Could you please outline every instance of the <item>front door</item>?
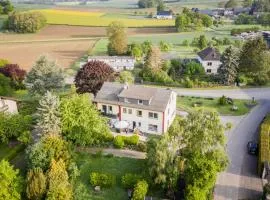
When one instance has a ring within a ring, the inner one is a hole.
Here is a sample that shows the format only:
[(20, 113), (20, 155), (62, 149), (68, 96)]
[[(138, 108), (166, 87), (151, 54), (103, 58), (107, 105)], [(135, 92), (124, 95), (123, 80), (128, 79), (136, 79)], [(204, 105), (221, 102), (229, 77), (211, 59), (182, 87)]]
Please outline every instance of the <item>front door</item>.
[(133, 131), (136, 127), (136, 123), (137, 122), (133, 121)]

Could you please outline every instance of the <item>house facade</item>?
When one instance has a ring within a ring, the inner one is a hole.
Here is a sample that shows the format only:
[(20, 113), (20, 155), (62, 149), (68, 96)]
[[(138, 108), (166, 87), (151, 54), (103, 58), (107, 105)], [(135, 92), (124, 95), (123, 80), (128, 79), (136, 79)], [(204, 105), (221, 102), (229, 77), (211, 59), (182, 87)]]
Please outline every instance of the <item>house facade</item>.
[(214, 74), (218, 73), (218, 68), (219, 68), (221, 64), (220, 57), (221, 57), (219, 51), (216, 49), (212, 47), (207, 47), (207, 48), (199, 52), (198, 51), (198, 56), (197, 58), (200, 63), (201, 63), (207, 74)]
[(130, 85), (117, 83), (105, 82), (101, 89), (93, 101), (96, 103), (98, 110), (104, 114), (122, 121), (128, 121), (130, 130), (138, 129), (142, 132), (159, 135), (166, 132), (173, 121), (175, 117), (176, 113), (176, 102), (177, 94), (171, 90), (167, 89), (156, 88), (146, 87), (138, 85)]
[[(133, 70), (136, 60), (131, 56), (91, 56), (89, 57), (88, 58), (88, 62), (96, 60), (101, 61), (107, 64), (115, 70), (113, 71), (119, 72), (125, 70)], [(86, 63), (80, 63), (81, 67)]]
[(156, 17), (158, 19), (172, 19), (173, 18), (172, 13), (173, 12), (167, 11), (158, 11)]
[(0, 97), (0, 112), (5, 112), (9, 113), (14, 114), (18, 113), (17, 102), (15, 99), (11, 99), (6, 97)]

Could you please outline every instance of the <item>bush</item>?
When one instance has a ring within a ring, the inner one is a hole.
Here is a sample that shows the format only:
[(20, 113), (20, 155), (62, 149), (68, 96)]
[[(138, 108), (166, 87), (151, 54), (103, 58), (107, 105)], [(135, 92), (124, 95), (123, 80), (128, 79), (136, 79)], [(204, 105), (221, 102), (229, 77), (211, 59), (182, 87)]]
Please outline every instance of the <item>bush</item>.
[(90, 175), (90, 184), (93, 186), (98, 186), (106, 188), (113, 187), (111, 186), (115, 185), (116, 180), (115, 176), (114, 176), (110, 174), (100, 173), (96, 172), (92, 172)]
[(140, 181), (135, 185), (135, 186), (132, 198), (132, 200), (144, 200), (145, 195), (146, 196), (148, 189), (148, 185), (146, 181), (144, 180)]
[(13, 89), (11, 87), (11, 80), (7, 77), (6, 77), (2, 74), (0, 74), (0, 96), (11, 96), (12, 92), (13, 94)]
[(133, 135), (128, 137), (123, 136), (124, 144), (127, 145), (137, 145), (139, 142), (139, 136), (137, 135)]
[(219, 105), (226, 105), (227, 103), (226, 97), (223, 95), (223, 96), (219, 98), (218, 103), (219, 101)]
[(125, 145), (124, 141), (122, 136), (116, 136), (114, 139), (114, 146), (119, 149), (122, 149)]
[(123, 175), (121, 179), (122, 185), (125, 189), (133, 189), (134, 187), (137, 183), (139, 181), (143, 178), (142, 177), (136, 174), (132, 174), (128, 173), (124, 175), (124, 177)]
[(37, 12), (15, 12), (9, 16), (8, 21), (8, 29), (18, 33), (34, 33), (36, 32), (45, 26), (46, 22), (46, 19), (41, 13)]
[(7, 77), (11, 79), (11, 86), (16, 89), (24, 89), (25, 87), (23, 83), (23, 81), (26, 75), (26, 71), (22, 69), (16, 64), (6, 64), (6, 65), (0, 68), (0, 73), (1, 73)]
[(138, 151), (145, 152), (147, 151), (147, 145), (145, 143), (139, 142), (137, 147)]

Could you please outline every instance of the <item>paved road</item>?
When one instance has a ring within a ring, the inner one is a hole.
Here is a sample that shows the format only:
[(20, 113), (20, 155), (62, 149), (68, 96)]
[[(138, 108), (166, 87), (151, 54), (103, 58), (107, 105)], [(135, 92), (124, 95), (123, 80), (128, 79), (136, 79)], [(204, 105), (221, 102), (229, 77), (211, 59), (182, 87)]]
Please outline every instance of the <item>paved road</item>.
[(262, 193), (262, 186), (261, 181), (256, 172), (257, 161), (257, 157), (248, 155), (246, 151), (246, 145), (249, 140), (257, 140), (258, 134), (258, 128), (263, 118), (267, 112), (270, 112), (270, 88), (264, 88), (256, 89), (244, 89), (222, 90), (197, 90), (175, 89), (178, 95), (201, 96), (214, 97), (219, 97), (223, 95), (233, 98), (244, 99), (250, 99), (253, 97), (259, 101), (259, 105), (254, 108), (250, 113), (242, 117), (223, 117), (221, 121), (230, 121), (234, 122), (234, 128), (230, 131), (226, 133), (228, 139), (227, 150), (230, 160), (230, 164), (227, 170), (219, 175), (217, 181), (215, 189), (215, 200), (259, 199)]

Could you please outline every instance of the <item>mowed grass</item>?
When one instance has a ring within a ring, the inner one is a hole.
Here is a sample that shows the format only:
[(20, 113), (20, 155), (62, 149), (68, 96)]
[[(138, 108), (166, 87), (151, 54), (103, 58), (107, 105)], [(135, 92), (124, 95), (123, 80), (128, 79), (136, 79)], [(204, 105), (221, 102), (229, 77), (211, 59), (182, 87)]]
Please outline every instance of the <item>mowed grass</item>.
[(131, 19), (115, 17), (112, 16), (106, 17), (105, 13), (101, 12), (85, 12), (75, 11), (59, 10), (49, 9), (45, 9), (43, 10), (33, 10), (36, 11), (41, 12), (46, 17), (48, 25), (49, 24), (62, 24), (66, 25), (89, 26), (107, 26), (113, 21), (121, 21), (125, 26), (130, 27), (155, 27), (170, 26), (174, 26), (174, 20), (168, 20), (146, 19)]
[[(217, 30), (213, 29), (209, 29), (204, 31), (185, 32), (179, 33), (157, 34), (140, 35), (130, 36), (128, 38), (128, 42), (131, 43), (133, 42), (138, 43), (142, 43), (147, 40), (151, 42), (155, 45), (159, 45), (160, 41), (164, 41), (170, 44), (171, 46), (171, 50), (172, 52), (177, 54), (178, 55), (182, 58), (189, 58), (196, 57), (196, 52), (195, 54), (194, 49), (196, 49), (196, 47), (190, 46), (183, 46), (182, 44), (184, 40), (188, 40), (190, 44), (195, 37), (199, 37), (201, 35), (205, 35), (209, 41), (213, 37), (223, 39), (226, 37), (232, 40), (236, 40), (230, 35), (229, 31)], [(108, 52), (107, 51), (108, 40), (104, 38), (105, 39), (100, 39), (96, 44), (92, 53), (94, 55), (104, 55)], [(224, 50), (226, 46), (219, 46), (220, 50), (222, 51)]]
[[(87, 188), (88, 195), (88, 199), (95, 200), (108, 200), (110, 199), (115, 200), (119, 200), (128, 199), (127, 195), (127, 191), (121, 186), (121, 178), (124, 174), (129, 173), (142, 174), (145, 168), (145, 160), (141, 160), (128, 158), (110, 157), (100, 156), (95, 157), (94, 155), (90, 155), (85, 153), (78, 153), (76, 156), (76, 161), (79, 167), (80, 171), (80, 176), (77, 181), (77, 185), (81, 183)], [(90, 184), (90, 173), (93, 172), (108, 173), (116, 176), (116, 185), (111, 188), (106, 189), (102, 188), (98, 193), (94, 191)]]
[(252, 107), (256, 105), (257, 104), (252, 104), (250, 100), (244, 100), (234, 99), (234, 105), (238, 107), (238, 111), (233, 111), (232, 109), (232, 105), (229, 104), (225, 105), (219, 105), (218, 100), (218, 98), (209, 98), (195, 97), (183, 96), (179, 96), (177, 99), (177, 108), (184, 111), (191, 112), (195, 111), (199, 109), (202, 109), (206, 111), (213, 111), (217, 112), (222, 115), (232, 115), (236, 116), (243, 115), (249, 112)]

